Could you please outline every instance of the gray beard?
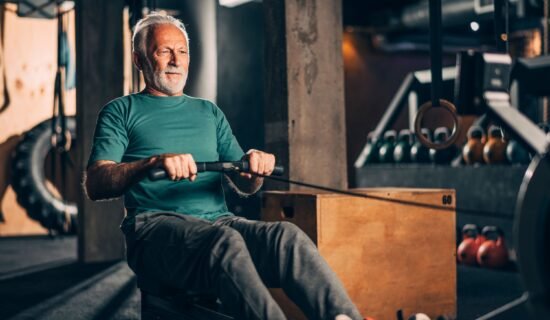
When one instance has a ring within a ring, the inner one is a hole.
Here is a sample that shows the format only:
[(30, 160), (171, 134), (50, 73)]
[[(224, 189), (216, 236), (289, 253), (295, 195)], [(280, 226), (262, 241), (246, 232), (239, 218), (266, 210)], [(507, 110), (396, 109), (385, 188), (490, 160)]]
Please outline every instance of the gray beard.
[(170, 82), (166, 77), (164, 71), (153, 71), (152, 65), (149, 60), (145, 58), (146, 62), (143, 69), (144, 77), (146, 81), (146, 84), (153, 84), (154, 88), (163, 93), (169, 95), (175, 95), (183, 92), (183, 89), (186, 83), (187, 77), (183, 70), (177, 70), (182, 72), (182, 79), (176, 83)]
[(155, 72), (153, 76), (154, 76), (154, 82), (158, 89), (162, 92), (171, 95), (182, 93), (184, 88), (186, 79), (186, 75), (183, 75), (181, 80), (176, 83), (173, 83), (168, 80), (163, 72)]

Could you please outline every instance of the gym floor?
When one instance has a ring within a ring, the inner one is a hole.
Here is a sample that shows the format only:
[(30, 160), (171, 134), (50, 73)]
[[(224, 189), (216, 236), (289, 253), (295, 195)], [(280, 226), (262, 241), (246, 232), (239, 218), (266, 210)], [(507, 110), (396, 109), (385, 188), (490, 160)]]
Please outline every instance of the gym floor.
[[(77, 238), (73, 236), (56, 238), (42, 237), (0, 238), (0, 319), (94, 319), (135, 320), (140, 319), (140, 298), (133, 274), (124, 261), (93, 264), (81, 264), (77, 262)], [(513, 270), (495, 271), (473, 267), (457, 266), (458, 319), (474, 319), (491, 311), (521, 296), (522, 290), (518, 272)], [(527, 319), (525, 306), (521, 305), (494, 319)]]

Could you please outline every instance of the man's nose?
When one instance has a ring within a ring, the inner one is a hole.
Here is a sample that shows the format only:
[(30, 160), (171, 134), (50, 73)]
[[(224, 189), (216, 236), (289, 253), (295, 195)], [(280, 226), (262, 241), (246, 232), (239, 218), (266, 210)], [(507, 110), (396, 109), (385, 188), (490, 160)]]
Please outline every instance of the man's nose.
[(179, 66), (182, 65), (183, 62), (182, 57), (181, 58), (178, 54), (172, 53), (170, 63), (175, 66)]

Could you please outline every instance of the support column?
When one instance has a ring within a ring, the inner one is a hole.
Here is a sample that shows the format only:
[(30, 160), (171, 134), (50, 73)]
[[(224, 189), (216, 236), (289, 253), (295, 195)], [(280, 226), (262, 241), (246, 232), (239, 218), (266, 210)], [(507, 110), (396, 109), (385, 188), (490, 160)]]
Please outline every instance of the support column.
[[(98, 112), (109, 101), (123, 94), (123, 23), (122, 16), (124, 0), (103, 1), (88, 0), (78, 0), (76, 4), (76, 16), (77, 112), (77, 132), (79, 153), (77, 166), (80, 173), (85, 170), (90, 150)], [(78, 201), (79, 216), (78, 253), (79, 260), (83, 262), (94, 262), (124, 259), (124, 239), (119, 227), (121, 221), (124, 215), (122, 201), (95, 202), (89, 201), (81, 191)]]
[[(287, 168), (287, 174), (290, 179), (304, 181), (339, 188), (347, 188), (344, 88), (343, 76), (342, 39), (343, 34), (341, 1), (327, 0), (264, 0), (264, 14), (266, 22), (265, 83), (265, 131), (266, 149), (276, 155), (279, 162)], [(271, 188), (295, 190), (301, 188), (293, 185), (286, 186), (276, 183)]]
[(191, 58), (188, 81), (184, 89), (184, 93), (194, 96), (204, 98), (215, 102), (217, 93), (217, 55), (216, 32), (216, 8), (217, 0), (186, 0), (177, 2), (178, 7), (181, 8), (179, 19), (180, 17), (186, 26), (190, 39), (190, 58)]

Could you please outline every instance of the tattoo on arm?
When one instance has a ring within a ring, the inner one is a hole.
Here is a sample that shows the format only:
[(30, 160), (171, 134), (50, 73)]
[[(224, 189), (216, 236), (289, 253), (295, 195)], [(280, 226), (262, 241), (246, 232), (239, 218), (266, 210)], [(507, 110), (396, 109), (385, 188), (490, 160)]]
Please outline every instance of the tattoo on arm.
[(117, 198), (123, 195), (126, 190), (133, 184), (144, 178), (150, 168), (155, 167), (157, 156), (128, 163), (117, 163), (113, 161), (101, 160), (94, 163), (87, 169), (84, 179), (84, 188), (89, 198), (94, 201), (99, 200), (103, 200)]

